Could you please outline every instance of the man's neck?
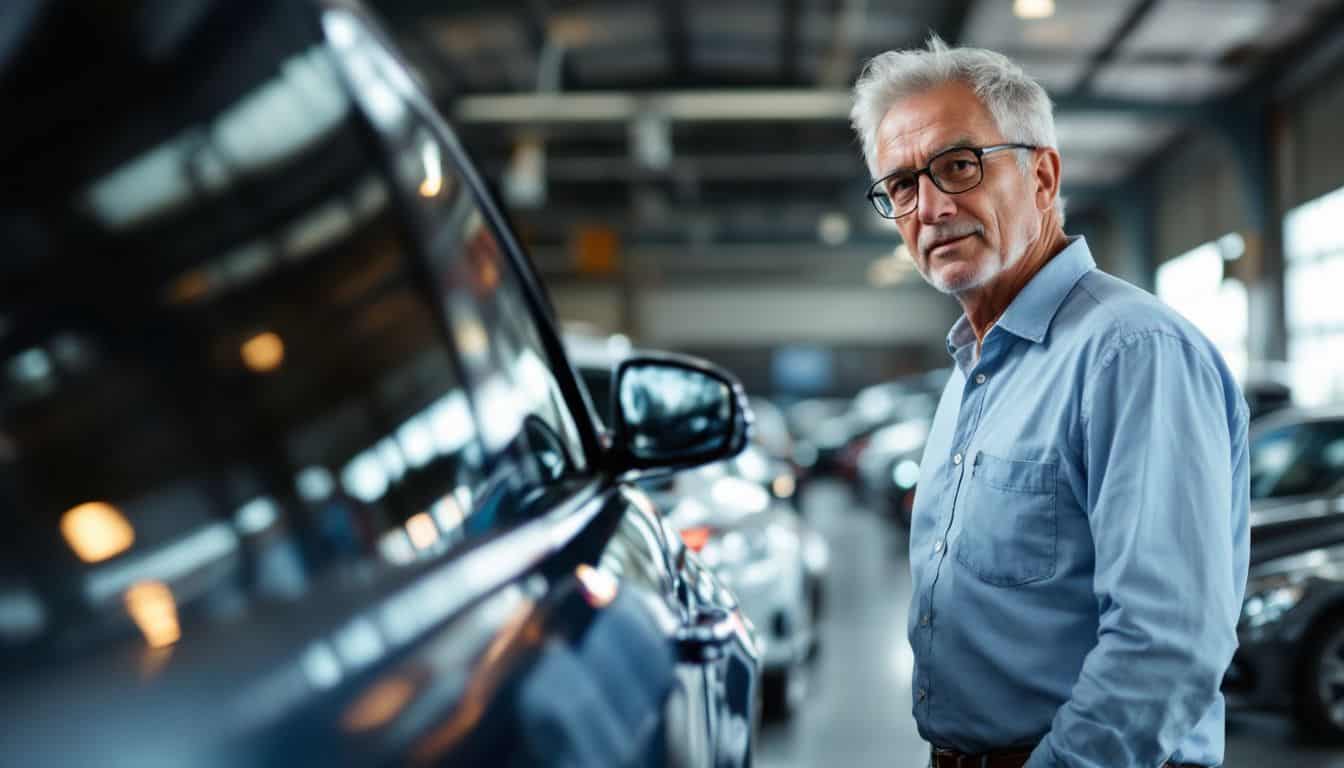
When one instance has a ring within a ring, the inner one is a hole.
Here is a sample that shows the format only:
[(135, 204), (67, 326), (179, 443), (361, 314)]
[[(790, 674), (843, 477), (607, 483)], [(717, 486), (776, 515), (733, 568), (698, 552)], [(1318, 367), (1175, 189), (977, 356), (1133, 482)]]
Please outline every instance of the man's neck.
[(1068, 238), (1057, 224), (1030, 245), (1026, 253), (1010, 268), (985, 285), (957, 297), (977, 338), (977, 357), (982, 343), (991, 328), (1020, 292), (1045, 265), (1068, 245)]

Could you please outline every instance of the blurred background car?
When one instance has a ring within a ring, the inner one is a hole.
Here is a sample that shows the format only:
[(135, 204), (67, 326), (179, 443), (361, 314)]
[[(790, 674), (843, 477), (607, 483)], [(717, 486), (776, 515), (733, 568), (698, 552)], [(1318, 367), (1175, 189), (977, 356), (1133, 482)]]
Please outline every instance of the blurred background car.
[(1224, 684), (1234, 706), (1274, 709), (1294, 713), (1305, 734), (1328, 741), (1344, 742), (1344, 410), (1336, 409), (1290, 410), (1265, 417), (1256, 424), (1251, 440), (1251, 569), (1239, 627), (1240, 646)]
[(758, 395), (749, 396), (749, 402), (754, 416), (753, 429), (753, 441), (772, 459), (785, 465), (771, 481), (772, 490), (777, 497), (799, 499), (805, 491), (811, 472), (811, 464), (805, 466), (798, 456), (798, 444), (789, 428), (787, 418), (781, 408), (769, 399)]

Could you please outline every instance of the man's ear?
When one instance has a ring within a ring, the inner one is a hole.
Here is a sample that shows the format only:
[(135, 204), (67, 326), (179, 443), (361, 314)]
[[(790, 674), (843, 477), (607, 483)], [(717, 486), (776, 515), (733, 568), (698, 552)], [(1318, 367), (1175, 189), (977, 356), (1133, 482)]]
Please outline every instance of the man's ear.
[(1035, 203), (1038, 211), (1044, 212), (1052, 208), (1060, 193), (1061, 156), (1055, 148), (1044, 148), (1038, 151), (1034, 166), (1034, 177), (1037, 182), (1037, 187), (1035, 195)]

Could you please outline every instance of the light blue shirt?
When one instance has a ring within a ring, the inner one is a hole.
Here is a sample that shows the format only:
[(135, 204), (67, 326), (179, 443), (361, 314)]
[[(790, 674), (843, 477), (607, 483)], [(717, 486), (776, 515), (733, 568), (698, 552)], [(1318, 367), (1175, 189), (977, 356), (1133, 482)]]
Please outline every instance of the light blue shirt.
[(1236, 625), (1243, 598), (1249, 555), (1247, 404), (1217, 350), (1194, 327), (1151, 295), (1097, 269), (1084, 239), (1076, 237), (1035, 275), (990, 330), (977, 360), (975, 337), (964, 315), (947, 336), (957, 367), (942, 396), (923, 458), (909, 546), (914, 588), (908, 633), (914, 653), (914, 714), (923, 737), (933, 745), (969, 753), (1035, 745), (1028, 768), (1160, 766), (1165, 760), (1219, 766), (1224, 754), (1224, 700), (1219, 687), (1237, 644)]

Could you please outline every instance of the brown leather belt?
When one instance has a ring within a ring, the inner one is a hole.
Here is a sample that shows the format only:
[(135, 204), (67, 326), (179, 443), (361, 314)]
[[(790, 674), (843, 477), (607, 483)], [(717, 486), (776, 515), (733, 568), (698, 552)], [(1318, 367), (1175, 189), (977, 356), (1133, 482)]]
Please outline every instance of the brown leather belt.
[[(935, 748), (932, 753), (931, 768), (1023, 768), (1032, 753), (1032, 750), (1014, 750), (996, 751), (979, 754), (967, 754), (949, 750)], [(1179, 764), (1167, 762), (1163, 764), (1165, 768), (1203, 768), (1192, 764)]]
[(932, 753), (931, 768), (1023, 768), (1033, 750), (998, 751), (979, 754), (967, 754), (949, 750), (935, 748)]

